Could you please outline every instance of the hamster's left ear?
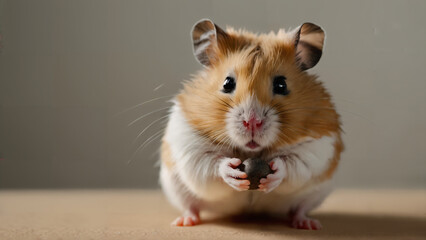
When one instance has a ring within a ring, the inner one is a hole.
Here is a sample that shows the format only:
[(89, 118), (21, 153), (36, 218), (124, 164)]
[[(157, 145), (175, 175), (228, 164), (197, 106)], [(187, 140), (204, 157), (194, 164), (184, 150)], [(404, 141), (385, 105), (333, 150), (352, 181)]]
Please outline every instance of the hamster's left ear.
[(201, 64), (205, 66), (209, 66), (214, 58), (215, 58), (216, 54), (215, 50), (217, 50), (217, 46), (219, 38), (223, 39), (227, 38), (227, 33), (215, 24), (209, 19), (202, 19), (193, 26), (192, 30), (192, 34), (193, 52), (195, 57)]
[(306, 70), (315, 66), (319, 61), (321, 57), (325, 38), (325, 34), (322, 28), (312, 23), (305, 23), (300, 26), (298, 30), (295, 34), (296, 61), (302, 71)]

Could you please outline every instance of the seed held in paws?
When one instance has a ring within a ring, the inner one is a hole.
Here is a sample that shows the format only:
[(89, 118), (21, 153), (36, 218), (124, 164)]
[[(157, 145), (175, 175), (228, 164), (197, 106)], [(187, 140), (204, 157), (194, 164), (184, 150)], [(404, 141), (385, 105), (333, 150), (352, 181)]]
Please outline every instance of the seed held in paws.
[(238, 167), (239, 169), (247, 174), (247, 178), (250, 182), (249, 190), (253, 190), (258, 189), (258, 187), (260, 183), (260, 179), (265, 178), (268, 174), (273, 173), (273, 172), (269, 165), (266, 161), (259, 158), (250, 158), (245, 160), (244, 160), (242, 164)]

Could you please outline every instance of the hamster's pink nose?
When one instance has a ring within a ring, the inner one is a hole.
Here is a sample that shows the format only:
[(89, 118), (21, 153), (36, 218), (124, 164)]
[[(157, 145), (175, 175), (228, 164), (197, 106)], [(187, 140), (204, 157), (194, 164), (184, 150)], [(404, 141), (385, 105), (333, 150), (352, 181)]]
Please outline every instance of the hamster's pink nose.
[(245, 129), (253, 131), (258, 129), (262, 127), (263, 121), (261, 120), (256, 119), (255, 117), (251, 117), (248, 121), (243, 120), (243, 125), (247, 128)]

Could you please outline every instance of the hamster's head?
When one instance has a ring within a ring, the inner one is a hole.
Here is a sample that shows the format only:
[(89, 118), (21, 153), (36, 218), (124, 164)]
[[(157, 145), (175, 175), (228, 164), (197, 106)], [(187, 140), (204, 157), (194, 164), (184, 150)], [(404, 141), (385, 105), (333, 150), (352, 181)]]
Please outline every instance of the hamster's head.
[(216, 144), (249, 152), (255, 152), (263, 150), (272, 150), (286, 145), (295, 143), (306, 137), (315, 137), (330, 133), (339, 129), (339, 120), (329, 95), (315, 76), (308, 74), (306, 70), (316, 65), (321, 56), (325, 35), (323, 30), (317, 25), (310, 23), (305, 23), (295, 30), (288, 32), (281, 30), (275, 33), (257, 35), (244, 31), (236, 31), (230, 28), (225, 31), (209, 20), (201, 20), (195, 24), (192, 31), (193, 51), (196, 58), (205, 68), (184, 85), (184, 90), (178, 95), (177, 99), (188, 121), (200, 134)]

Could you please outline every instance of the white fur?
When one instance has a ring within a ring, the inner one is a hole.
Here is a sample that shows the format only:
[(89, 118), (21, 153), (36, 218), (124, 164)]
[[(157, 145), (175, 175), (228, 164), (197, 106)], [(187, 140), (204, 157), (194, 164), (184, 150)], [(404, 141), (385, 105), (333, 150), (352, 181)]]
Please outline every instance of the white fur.
[(334, 154), (334, 144), (336, 140), (335, 134), (330, 136), (324, 136), (318, 139), (307, 138), (300, 143), (293, 146), (281, 149), (276, 155), (281, 156), (285, 156), (285, 162), (288, 173), (287, 179), (283, 183), (279, 189), (285, 192), (290, 192), (299, 188), (306, 184), (312, 179), (320, 175), (327, 169)]
[[(239, 105), (230, 110), (227, 114), (226, 123), (226, 128), (232, 141), (241, 148), (247, 151), (253, 151), (245, 145), (253, 139), (255, 141), (261, 146), (254, 150), (257, 151), (270, 144), (275, 140), (279, 130), (278, 118), (274, 109), (261, 105), (255, 96), (251, 96)], [(263, 121), (261, 131), (257, 131), (252, 138), (251, 132), (247, 131), (245, 127), (242, 123), (250, 118), (250, 114), (254, 114), (257, 120)]]
[[(197, 134), (195, 130), (190, 126), (184, 117), (179, 105), (177, 103), (173, 108), (170, 117), (169, 124), (166, 130), (165, 139), (168, 142), (171, 149), (172, 155), (175, 160), (175, 171), (179, 179), (184, 183), (186, 188), (194, 195), (200, 198), (211, 199), (219, 198), (224, 194), (231, 191), (231, 189), (223, 188), (223, 183), (214, 180), (218, 177), (217, 168), (219, 163), (218, 158), (227, 155), (226, 149), (220, 149), (224, 152), (219, 153), (213, 151), (218, 148)], [(219, 191), (212, 190), (217, 188)]]
[[(300, 209), (305, 212), (310, 210), (321, 202), (331, 189), (329, 182), (316, 183), (314, 178), (323, 172), (329, 164), (334, 152), (335, 136), (327, 136), (317, 139), (305, 139), (297, 144), (283, 148), (276, 154), (267, 157), (271, 159), (279, 157), (285, 165), (281, 184), (268, 194), (258, 191), (235, 191), (230, 185), (226, 184), (219, 168), (224, 159), (231, 158), (233, 153), (226, 148), (218, 148), (202, 137), (193, 129), (185, 118), (179, 103), (175, 102), (175, 106), (172, 108), (169, 122), (165, 135), (165, 140), (169, 144), (175, 166), (170, 170), (163, 164), (161, 168), (160, 180), (166, 195), (173, 204), (182, 210), (186, 210), (190, 207), (198, 206), (202, 210), (207, 210), (217, 213), (235, 213), (243, 211), (265, 211), (275, 213), (284, 213), (292, 209)], [(257, 105), (256, 101), (250, 100), (245, 107), (250, 107), (262, 111), (261, 106)], [(275, 139), (258, 136), (259, 143), (265, 144)], [(270, 128), (274, 126), (271, 121)]]

